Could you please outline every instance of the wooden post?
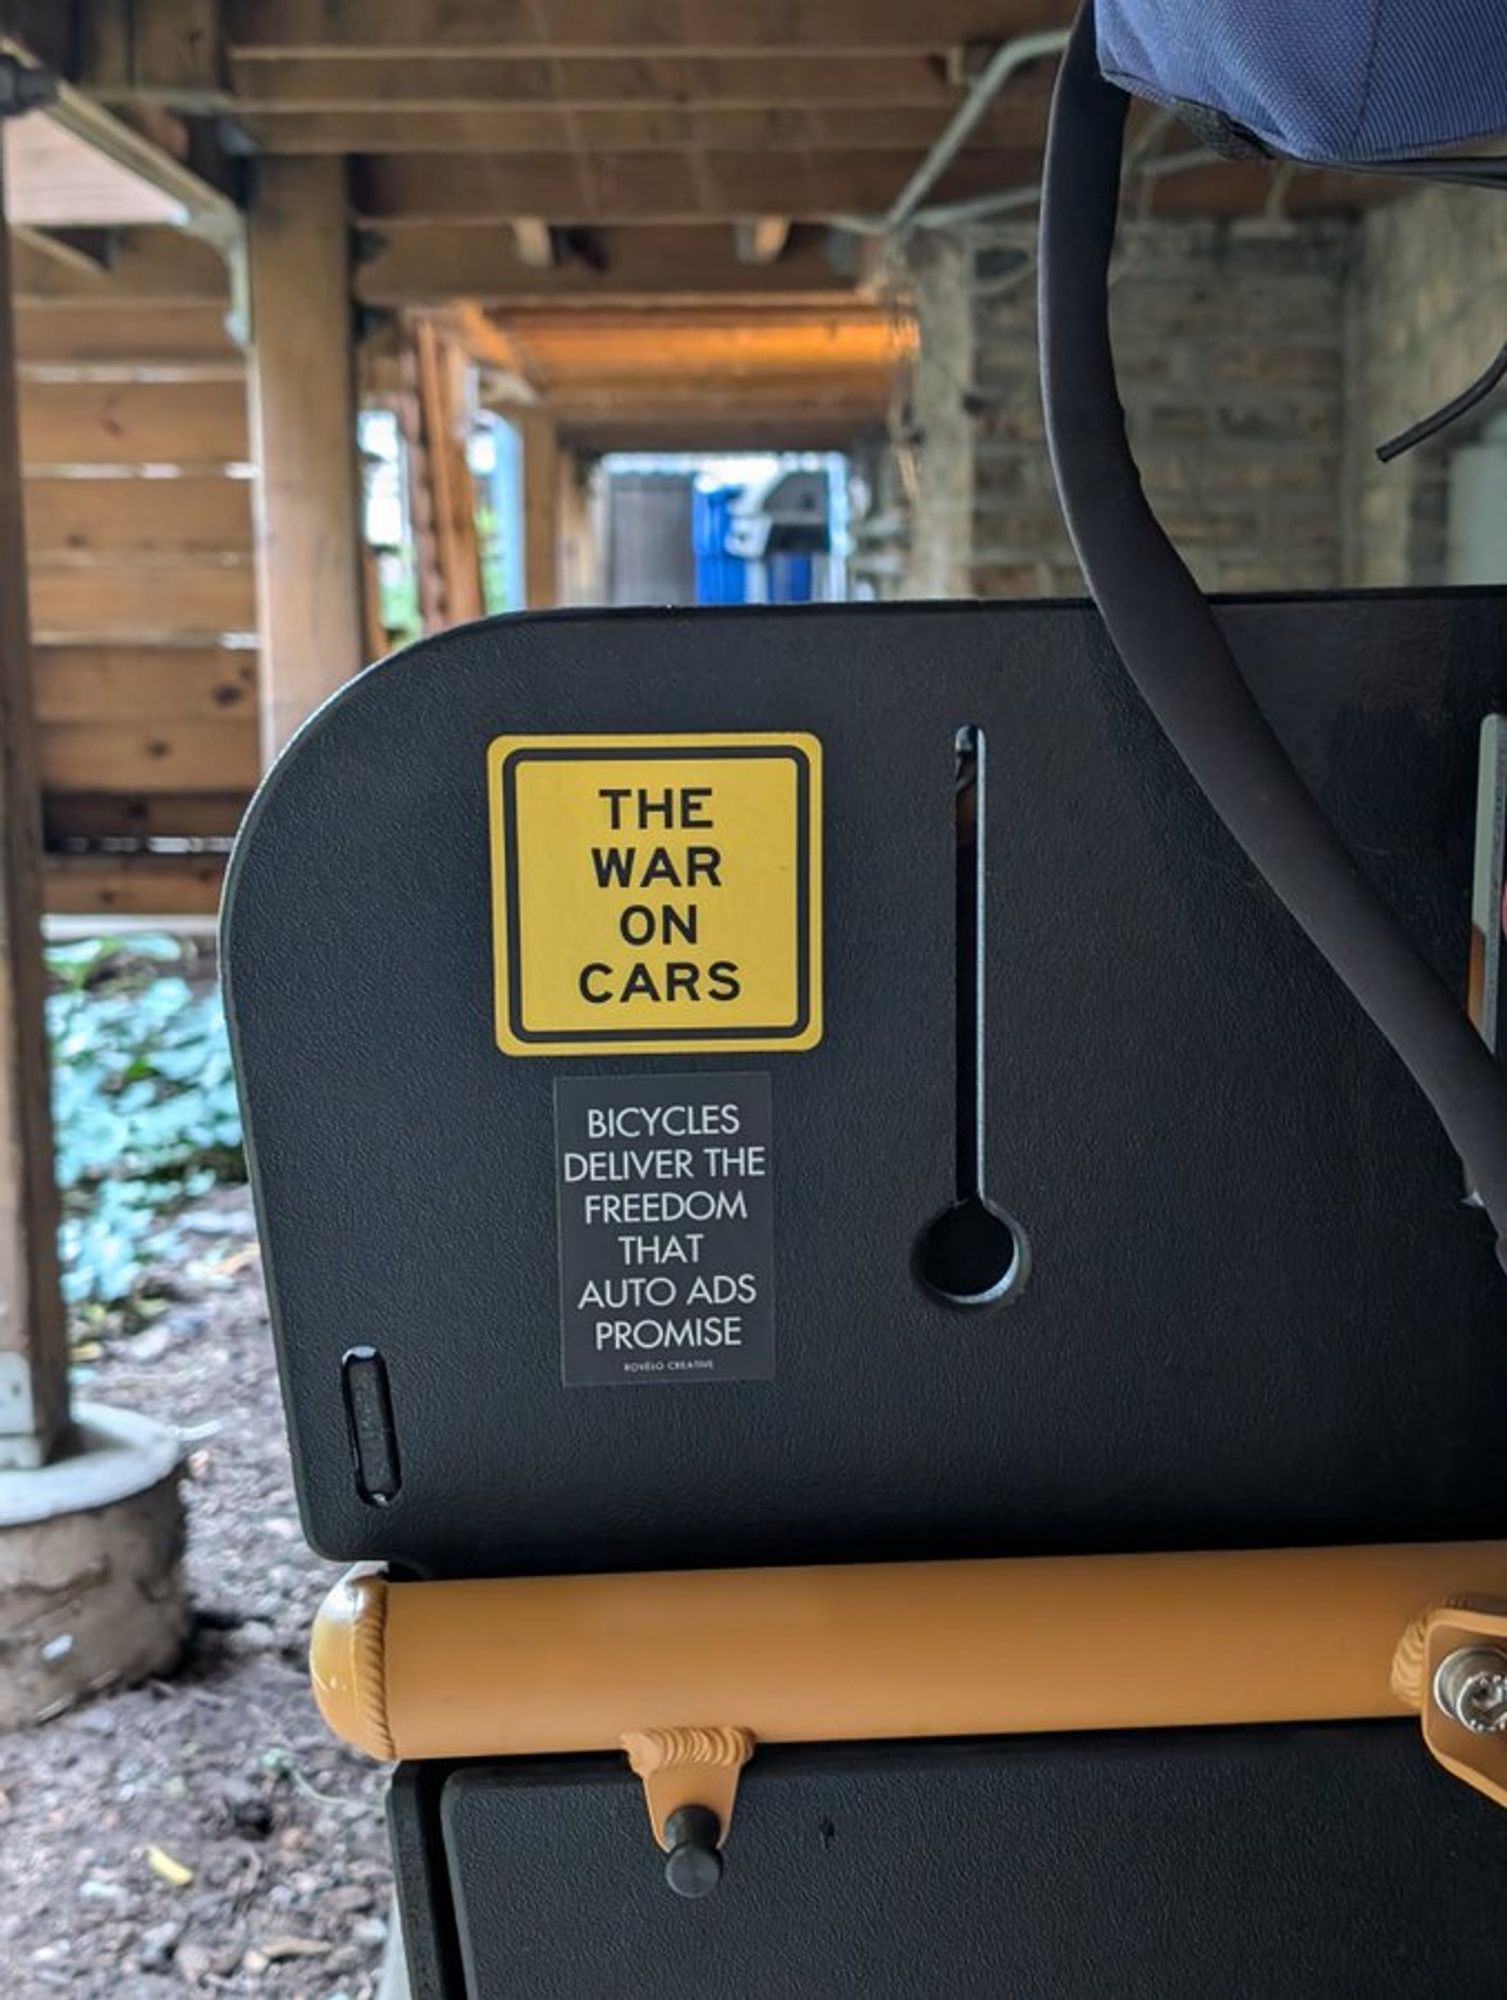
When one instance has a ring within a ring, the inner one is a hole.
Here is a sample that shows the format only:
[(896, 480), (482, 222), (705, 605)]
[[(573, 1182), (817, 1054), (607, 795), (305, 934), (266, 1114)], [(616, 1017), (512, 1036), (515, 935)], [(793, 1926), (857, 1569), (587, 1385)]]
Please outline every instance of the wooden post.
[(0, 167), (0, 1469), (43, 1465), (63, 1441), (69, 1426), (67, 1331), (60, 1295), (56, 1237), (58, 1205), (54, 1174), (44, 1013), (45, 981), (41, 928), (42, 836), (29, 641), (9, 244)]
[(252, 438), (257, 470), (257, 535), (263, 756), (268, 763), (308, 713), (363, 665), (359, 495), (348, 216), (342, 159), (290, 156), (260, 159), (248, 223)]
[(426, 459), (431, 485), (436, 549), (444, 593), (444, 624), (451, 625), (480, 617), (484, 609), (474, 487), (461, 428), (463, 417), (457, 375), (464, 370), (464, 356), (450, 343), (442, 342), (432, 323), (421, 319), (414, 329), (419, 395)]
[(560, 479), (561, 457), (555, 420), (546, 409), (532, 408), (519, 412), (517, 420), (522, 442), (525, 598), (528, 610), (550, 608), (559, 602)]

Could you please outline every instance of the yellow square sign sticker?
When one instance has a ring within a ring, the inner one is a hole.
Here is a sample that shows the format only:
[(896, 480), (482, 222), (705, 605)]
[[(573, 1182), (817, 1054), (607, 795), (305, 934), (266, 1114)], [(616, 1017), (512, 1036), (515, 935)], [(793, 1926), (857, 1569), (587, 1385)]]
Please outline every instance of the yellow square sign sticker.
[(803, 1050), (821, 1039), (821, 747), (811, 735), (746, 733), (697, 736), (502, 736), (489, 745), (497, 1041), (505, 1053), (527, 1056)]

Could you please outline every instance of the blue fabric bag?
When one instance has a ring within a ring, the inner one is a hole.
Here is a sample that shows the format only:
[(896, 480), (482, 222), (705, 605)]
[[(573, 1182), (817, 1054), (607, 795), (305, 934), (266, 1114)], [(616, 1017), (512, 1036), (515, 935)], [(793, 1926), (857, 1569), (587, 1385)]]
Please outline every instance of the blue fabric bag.
[[(1211, 148), (1228, 153), (1264, 152), (1316, 164), (1358, 166), (1406, 161), (1507, 131), (1507, 0), (1096, 0), (1098, 57), (1104, 75), (1125, 90), (1173, 109)], [(1493, 179), (1490, 170), (1458, 178)]]

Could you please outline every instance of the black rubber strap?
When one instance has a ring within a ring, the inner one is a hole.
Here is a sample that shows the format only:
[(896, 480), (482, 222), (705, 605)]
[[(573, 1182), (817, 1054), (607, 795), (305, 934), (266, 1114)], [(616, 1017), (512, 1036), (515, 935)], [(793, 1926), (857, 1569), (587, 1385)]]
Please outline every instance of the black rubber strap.
[(1426, 964), (1355, 863), (1302, 781), (1258, 708), (1208, 605), (1144, 498), (1119, 402), (1108, 324), (1107, 275), (1115, 234), (1127, 96), (1100, 75), (1091, 0), (1084, 0), (1060, 68), (1051, 114), (1043, 183), (1039, 264), (1042, 376), (1048, 440), (1067, 524), (1092, 594), (1129, 672), (1176, 750), (1246, 854), (1394, 1048), (1435, 1109), (1497, 1230), (1499, 1259), (1507, 1257), (1507, 1076), (1478, 1037), (1453, 993)]

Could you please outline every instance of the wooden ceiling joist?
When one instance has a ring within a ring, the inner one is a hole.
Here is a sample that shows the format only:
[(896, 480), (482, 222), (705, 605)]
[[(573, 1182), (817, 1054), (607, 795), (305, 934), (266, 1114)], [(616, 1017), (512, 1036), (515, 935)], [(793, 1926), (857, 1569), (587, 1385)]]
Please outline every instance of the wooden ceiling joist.
[(868, 403), (847, 406), (825, 399), (813, 405), (783, 404), (777, 411), (763, 412), (728, 406), (689, 410), (615, 408), (594, 413), (578, 412), (559, 427), (563, 443), (588, 457), (614, 452), (678, 453), (683, 452), (730, 453), (765, 451), (842, 451), (850, 449), (855, 438), (879, 421)]
[[(490, 224), (503, 216), (532, 215), (567, 223), (730, 221), (771, 212), (807, 221), (848, 213), (883, 213), (917, 165), (913, 152), (831, 154), (754, 150), (742, 152), (556, 154), (527, 156), (418, 154), (375, 156), (353, 162), (352, 191), (358, 216), (381, 227), (425, 227), (445, 223)], [(967, 155), (954, 163), (938, 187), (938, 199), (966, 199), (1030, 181), (1040, 164), (1036, 153)]]
[(756, 320), (646, 311), (630, 322), (625, 315), (565, 314), (507, 319), (506, 336), (514, 360), (542, 390), (585, 377), (601, 382), (749, 379), (771, 385), (783, 379), (826, 371), (836, 379), (847, 373), (888, 372), (913, 344), (913, 329), (876, 309), (851, 306), (819, 315), (770, 311)]
[(109, 269), (113, 232), (108, 228), (31, 228), (11, 220), (10, 227), (13, 247), (19, 243), (32, 252), (86, 276)]
[[(505, 337), (515, 365), (537, 366), (537, 354), (557, 351), (575, 339), (612, 344), (619, 352), (630, 351), (642, 341), (666, 335), (677, 346), (687, 337), (715, 338), (721, 351), (736, 351), (740, 344), (780, 340), (796, 327), (835, 332), (836, 337), (847, 339), (853, 327), (885, 328), (884, 341), (908, 350), (915, 340), (913, 322), (851, 294), (769, 299), (753, 314), (741, 300), (724, 301), (707, 296), (665, 303), (649, 299), (605, 303), (587, 315), (568, 305), (507, 306), (480, 316)], [(473, 302), (458, 316), (469, 322), (479, 311)]]
[(837, 446), (883, 419), (892, 401), (898, 369), (914, 345), (914, 327), (872, 306), (853, 302), (830, 304), (826, 311), (770, 309), (757, 318), (677, 308), (500, 315), (511, 347), (563, 441), (585, 449), (679, 448), (689, 439), (698, 447), (733, 449), (778, 439), (791, 448)]
[(540, 217), (527, 216), (514, 218), (512, 224), (519, 259), (530, 268), (542, 270), (552, 268), (557, 261), (555, 238), (549, 224)]
[(229, 284), (225, 261), (210, 244), (173, 229), (140, 228), (111, 231), (106, 261), (93, 266), (77, 261), (66, 263), (25, 242), (17, 243), (13, 263), (13, 281), (17, 301), (67, 300), (76, 306), (95, 304), (112, 311), (126, 301), (151, 300), (163, 305), (229, 302)]
[(778, 4), (729, 4), (729, 0), (552, 0), (544, 7), (527, 0), (321, 0), (222, 0), (222, 20), (230, 56), (373, 52), (486, 56), (528, 51), (565, 54), (632, 50), (718, 53), (781, 50), (816, 52), (923, 53), (1063, 24), (1059, 0), (839, 0), (778, 0)]
[(812, 296), (830, 298), (854, 290), (854, 277), (835, 268), (826, 230), (797, 230), (777, 263), (758, 267), (740, 262), (732, 230), (727, 225), (606, 229), (594, 233), (599, 256), (595, 265), (573, 257), (544, 270), (521, 258), (513, 228), (501, 221), (490, 226), (464, 225), (376, 231), (356, 272), (357, 297), (373, 306), (444, 305), (460, 297), (519, 307), (674, 300), (760, 303)]
[[(230, 96), (247, 112), (300, 114), (389, 109), (412, 113), (535, 108), (563, 102), (588, 112), (647, 106), (758, 110), (790, 106), (867, 106), (910, 107), (944, 112), (960, 101), (961, 89), (948, 80), (946, 62), (938, 52), (878, 55), (855, 49), (838, 56), (805, 54), (710, 56), (639, 52), (580, 57), (505, 56), (457, 57), (431, 52), (401, 56), (354, 54), (249, 59), (233, 56), (229, 63)], [(1020, 79), (1020, 92), (1034, 94), (1029, 79)]]
[(735, 428), (747, 422), (775, 427), (786, 421), (802, 426), (814, 418), (825, 436), (849, 436), (863, 425), (880, 421), (889, 405), (889, 378), (885, 374), (841, 383), (820, 372), (810, 376), (767, 382), (730, 385), (711, 379), (692, 385), (663, 385), (658, 393), (640, 381), (605, 381), (597, 387), (564, 387), (551, 397), (547, 408), (565, 433), (605, 430), (622, 421), (644, 435), (688, 421)]
[(223, 855), (153, 854), (50, 855), (47, 861), (46, 902), (49, 912), (63, 914), (169, 917), (211, 915), (218, 909), (225, 864)]
[(735, 224), (735, 245), (740, 261), (750, 265), (765, 266), (776, 264), (789, 242), (792, 225), (791, 219), (782, 216), (764, 215)]
[[(259, 151), (281, 153), (472, 153), (653, 152), (690, 148), (731, 151), (767, 148), (816, 152), (927, 150), (941, 123), (936, 108), (885, 104), (821, 106), (786, 105), (736, 106), (633, 104), (610, 107), (581, 107), (565, 101), (555, 105), (508, 108), (494, 105), (418, 109), (383, 107), (241, 115), (236, 121), (245, 138)], [(982, 119), (970, 141), (970, 150), (1030, 148), (1040, 136), (1041, 106), (1013, 103)]]

